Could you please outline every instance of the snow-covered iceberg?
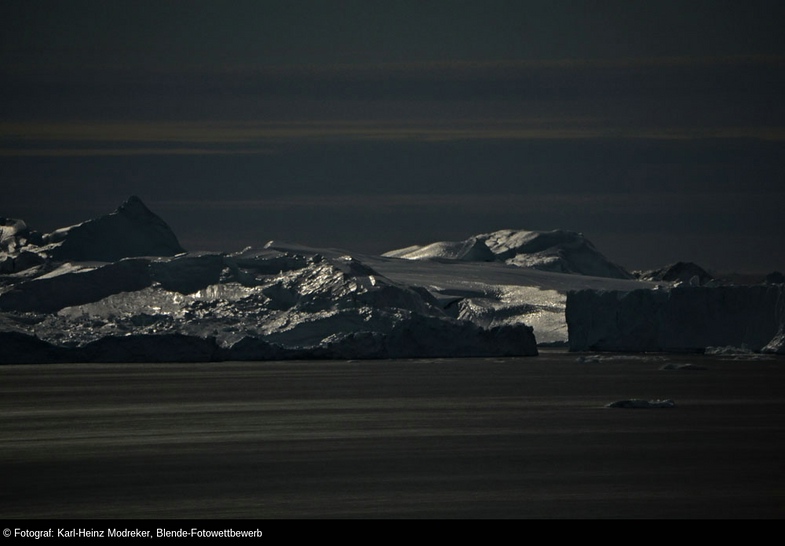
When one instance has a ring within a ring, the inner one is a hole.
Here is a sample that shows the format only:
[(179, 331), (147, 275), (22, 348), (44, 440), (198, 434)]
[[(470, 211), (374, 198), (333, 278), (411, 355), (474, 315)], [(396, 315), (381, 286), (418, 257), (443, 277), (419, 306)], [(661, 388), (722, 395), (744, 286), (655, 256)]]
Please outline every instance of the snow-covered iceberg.
[(421, 246), (413, 246), (387, 252), (384, 256), (415, 260), (440, 259), (468, 261), (498, 261), (511, 265), (554, 272), (623, 279), (630, 279), (634, 277), (622, 267), (611, 262), (597, 250), (593, 244), (580, 233), (565, 230), (539, 231), (511, 230), (507, 229), (473, 236), (466, 240), (455, 242), (437, 242)]
[[(141, 256), (170, 256), (184, 252), (172, 230), (162, 219), (150, 211), (138, 197), (132, 196), (112, 213), (104, 216), (75, 225), (58, 229), (51, 233), (41, 234), (28, 228), (23, 220), (3, 219), (0, 234), (0, 262), (9, 258), (17, 259), (25, 253), (56, 261), (94, 261), (113, 262), (123, 258)], [(22, 270), (16, 266), (15, 271)]]
[(693, 286), (703, 286), (711, 283), (715, 280), (713, 276), (704, 269), (698, 265), (690, 262), (678, 262), (659, 269), (636, 273), (639, 279), (657, 282), (664, 281), (670, 283), (674, 283), (687, 284)]
[(572, 350), (613, 351), (699, 351), (708, 346), (745, 345), (756, 351), (785, 352), (782, 285), (751, 287), (691, 287), (681, 278), (696, 271), (686, 266), (640, 281), (604, 257), (580, 233), (503, 230), (474, 236), (455, 243), (435, 243), (374, 256), (276, 241), (232, 253), (183, 251), (171, 229), (137, 198), (131, 198), (111, 214), (47, 234), (37, 233), (21, 220), (0, 217), (0, 363), (80, 361), (199, 361), (310, 358), (378, 358), (536, 355), (538, 344), (569, 345)]
[(426, 289), (416, 284), (392, 280), (366, 263), (346, 253), (273, 243), (231, 254), (182, 251), (171, 229), (134, 197), (110, 215), (35, 238), (22, 221), (3, 221), (3, 258), (16, 261), (26, 251), (38, 257), (35, 266), (6, 273), (0, 285), (0, 362), (105, 361), (179, 361), (258, 360), (296, 358), (376, 358), (482, 356), (521, 356), (538, 354), (533, 328), (519, 320), (499, 323), (467, 320)]
[[(427, 291), (397, 284), (349, 256), (332, 258), (316, 255), (292, 261), (292, 267), (271, 275), (264, 259), (256, 271), (247, 261), (237, 277), (227, 265), (216, 275), (215, 256), (183, 256), (165, 260), (128, 259), (85, 271), (78, 270), (23, 283), (0, 295), (6, 329), (2, 361), (163, 361), (256, 360), (294, 358), (392, 358), (434, 356), (520, 356), (538, 353), (532, 328), (524, 324), (486, 328), (450, 316)], [(160, 282), (162, 263), (170, 267)], [(68, 299), (57, 291), (57, 285), (71, 295)], [(181, 282), (174, 274), (184, 267)], [(236, 265), (229, 256), (222, 264)], [(45, 297), (54, 293), (61, 297)]]

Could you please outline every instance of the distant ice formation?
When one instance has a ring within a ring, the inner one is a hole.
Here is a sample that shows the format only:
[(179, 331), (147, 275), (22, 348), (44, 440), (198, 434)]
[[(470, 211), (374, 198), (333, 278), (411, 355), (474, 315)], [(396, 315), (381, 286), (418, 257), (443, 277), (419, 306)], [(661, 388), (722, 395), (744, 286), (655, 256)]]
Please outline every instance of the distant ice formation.
[[(56, 261), (96, 261), (111, 262), (130, 257), (143, 256), (170, 256), (184, 252), (175, 235), (166, 223), (148, 209), (138, 197), (132, 196), (112, 213), (80, 224), (59, 229), (51, 233), (41, 235), (15, 226), (15, 232), (8, 237), (13, 242), (15, 250), (32, 253)], [(9, 245), (0, 245), (0, 251), (5, 246), (7, 251)], [(6, 240), (6, 233), (4, 229), (2, 238)]]
[[(134, 196), (110, 214), (44, 235), (31, 229), (21, 220), (0, 217), (0, 363), (41, 362), (207, 361), (312, 358), (333, 359), (537, 355), (537, 345), (565, 345), (579, 351), (701, 351), (710, 346), (748, 346), (751, 350), (785, 354), (782, 284), (709, 288), (694, 266), (677, 266), (639, 280), (603, 256), (580, 233), (501, 230), (452, 243), (443, 242), (393, 251), (381, 256), (357, 254), (335, 249), (319, 249), (277, 241), (231, 253), (184, 251), (170, 227)], [(582, 362), (602, 362), (609, 357), (593, 357)]]
[(659, 370), (666, 370), (689, 371), (701, 371), (706, 370), (706, 367), (689, 363), (670, 363), (662, 366)]
[(671, 408), (675, 407), (675, 403), (672, 399), (656, 400), (629, 399), (625, 400), (620, 400), (607, 404), (606, 407), (613, 408), (638, 409), (652, 409)]
[(641, 279), (655, 282), (664, 281), (671, 283), (687, 284), (693, 286), (701, 286), (706, 285), (715, 280), (712, 275), (696, 264), (689, 262), (678, 262), (656, 270), (637, 273), (637, 277)]
[(414, 246), (387, 252), (384, 256), (415, 260), (440, 259), (471, 261), (497, 261), (512, 265), (554, 272), (621, 279), (630, 279), (634, 277), (622, 267), (609, 261), (581, 234), (575, 232), (562, 230), (544, 231), (501, 230), (495, 232), (477, 235), (463, 241), (455, 242), (437, 242), (422, 246)]
[(0, 362), (261, 360), (296, 358), (383, 358), (477, 356), (521, 356), (538, 354), (532, 328), (521, 321), (495, 323), (469, 320), (446, 308), (428, 290), (393, 281), (353, 256), (327, 252), (327, 256), (304, 248), (276, 249), (271, 246), (230, 254), (197, 252), (184, 254), (170, 228), (134, 197), (110, 215), (34, 238), (23, 222), (3, 220), (2, 263), (15, 262), (27, 252), (38, 257), (29, 268), (9, 267), (0, 284)]

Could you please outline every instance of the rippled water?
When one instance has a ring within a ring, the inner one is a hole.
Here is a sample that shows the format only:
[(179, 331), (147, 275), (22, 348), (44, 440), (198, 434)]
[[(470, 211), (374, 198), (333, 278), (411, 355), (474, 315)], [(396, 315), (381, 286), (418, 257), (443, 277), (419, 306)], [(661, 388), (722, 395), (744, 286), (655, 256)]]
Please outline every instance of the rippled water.
[[(694, 355), (603, 355), (587, 358), (557, 350), (545, 350), (537, 357), (514, 359), (451, 359), (183, 364), (79, 364), (0, 367), (0, 452), (0, 512), (4, 517), (339, 518), (405, 518), (677, 517), (785, 517), (785, 393), (785, 360), (781, 357), (725, 357)], [(675, 400), (674, 408), (643, 410), (606, 408), (607, 403), (628, 398)]]

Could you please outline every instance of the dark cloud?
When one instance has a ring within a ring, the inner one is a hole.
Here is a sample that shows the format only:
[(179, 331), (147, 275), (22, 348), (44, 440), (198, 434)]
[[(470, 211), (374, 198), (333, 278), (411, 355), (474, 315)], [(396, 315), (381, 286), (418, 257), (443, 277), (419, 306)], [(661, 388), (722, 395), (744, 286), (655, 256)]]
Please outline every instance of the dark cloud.
[(675, 259), (705, 261), (705, 266), (723, 269), (785, 269), (782, 182), (785, 178), (785, 46), (780, 29), (785, 3), (770, 1), (667, 1), (309, 2), (143, 2), (44, 2), (8, 0), (0, 5), (0, 168), (2, 214), (25, 218), (36, 228), (51, 229), (110, 211), (129, 195), (137, 194), (170, 221), (188, 248), (231, 249), (275, 238), (375, 251), (503, 228), (544, 229), (565, 228), (584, 232), (613, 258), (630, 267), (654, 267)]
[(5, 63), (44, 66), (153, 66), (171, 69), (182, 66), (275, 65), (342, 63), (376, 63), (457, 60), (521, 60), (692, 56), (783, 53), (780, 24), (785, 18), (785, 7), (777, 0), (704, 0), (651, 2), (646, 0), (573, 0), (558, 2), (550, 0), (475, 0), (421, 1), (344, 0), (337, 2), (314, 0), (235, 0), (231, 3), (199, 0), (116, 0), (109, 2), (98, 0), (6, 0), (0, 8), (0, 34)]
[(469, 62), (267, 68), (166, 70), (134, 69), (39, 70), (8, 68), (0, 92), (3, 120), (179, 120), (243, 121), (442, 119), (448, 120), (535, 117), (604, 117), (618, 126), (626, 119), (628, 125), (696, 124), (701, 127), (711, 123), (782, 125), (785, 109), (778, 99), (785, 90), (785, 55), (764, 57), (660, 58), (619, 61), (525, 62)]
[[(749, 268), (782, 269), (783, 218), (781, 181), (785, 176), (783, 143), (716, 139), (698, 141), (589, 139), (458, 142), (317, 142), (286, 144), (270, 154), (29, 157), (0, 159), (5, 195), (15, 196), (4, 209), (4, 214), (25, 219), (36, 229), (53, 229), (113, 210), (127, 195), (137, 194), (172, 224), (188, 249), (230, 250), (275, 239), (375, 252), (441, 239), (462, 239), (474, 233), (506, 228), (537, 229), (570, 229), (583, 232), (627, 267), (656, 267), (682, 250), (679, 259), (700, 260), (707, 267), (718, 269)], [(752, 248), (759, 249), (749, 262), (735, 263), (733, 257)], [(636, 247), (630, 242), (655, 239), (673, 243)], [(686, 240), (701, 239), (702, 243), (686, 253)], [(731, 246), (744, 241), (744, 249)]]

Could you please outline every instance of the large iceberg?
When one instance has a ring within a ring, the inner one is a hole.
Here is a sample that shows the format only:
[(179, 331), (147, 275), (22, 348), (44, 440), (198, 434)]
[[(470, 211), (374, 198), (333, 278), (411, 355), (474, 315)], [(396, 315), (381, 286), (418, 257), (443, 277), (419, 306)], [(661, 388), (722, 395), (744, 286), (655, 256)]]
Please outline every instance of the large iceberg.
[(585, 237), (575, 232), (505, 230), (477, 235), (456, 243), (439, 242), (374, 256), (276, 241), (232, 253), (184, 251), (169, 226), (133, 196), (111, 214), (44, 235), (31, 229), (21, 220), (0, 218), (0, 363), (84, 361), (88, 362), (264, 360), (302, 358), (378, 358), (536, 355), (540, 345), (569, 345), (572, 350), (613, 351), (699, 351), (708, 346), (744, 345), (752, 350), (785, 353), (782, 284), (743, 287), (705, 286), (696, 266), (680, 264), (639, 280), (605, 258)]
[(678, 286), (653, 290), (614, 291), (586, 290), (568, 292), (566, 304), (566, 315), (570, 349), (574, 351), (693, 352), (704, 352), (707, 347), (735, 347), (781, 354), (785, 353), (785, 284), (702, 287), (698, 286)]
[(16, 264), (25, 252), (37, 257), (30, 267), (8, 267), (0, 284), (0, 362), (261, 360), (295, 358), (376, 358), (534, 355), (538, 353), (532, 327), (521, 321), (470, 321), (428, 290), (416, 284), (393, 280), (348, 253), (273, 243), (235, 253), (183, 252), (170, 228), (134, 197), (109, 215), (36, 238), (22, 221), (3, 221), (3, 260)]

